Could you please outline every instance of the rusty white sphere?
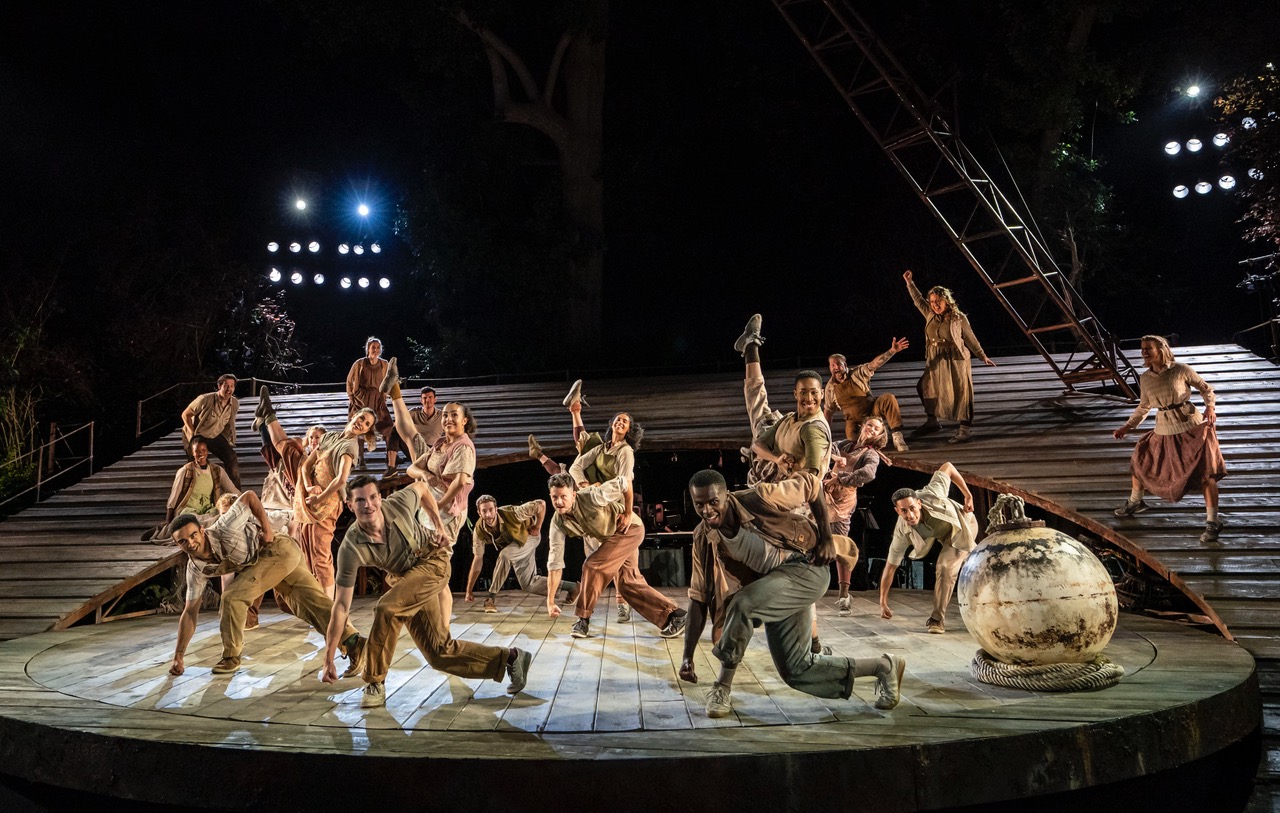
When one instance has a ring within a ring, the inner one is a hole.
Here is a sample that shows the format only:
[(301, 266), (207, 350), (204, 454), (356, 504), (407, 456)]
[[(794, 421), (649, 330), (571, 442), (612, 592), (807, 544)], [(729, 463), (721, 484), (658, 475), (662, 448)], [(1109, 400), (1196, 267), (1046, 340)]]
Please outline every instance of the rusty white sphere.
[(1118, 606), (1114, 585), (1104, 566), (1088, 548), (1065, 534), (1043, 527), (998, 530), (987, 537), (968, 557), (960, 573), (956, 592), (965, 627), (990, 655), (1005, 663), (1027, 665), (1088, 662), (1102, 652), (1116, 629)]

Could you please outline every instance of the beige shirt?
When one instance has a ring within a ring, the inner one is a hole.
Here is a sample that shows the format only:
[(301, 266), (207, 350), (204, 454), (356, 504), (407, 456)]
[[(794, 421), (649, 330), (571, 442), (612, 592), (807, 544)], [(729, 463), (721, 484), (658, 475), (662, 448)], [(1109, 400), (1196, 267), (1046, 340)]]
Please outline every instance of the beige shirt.
[(1214, 405), (1216, 401), (1214, 390), (1188, 364), (1176, 362), (1160, 373), (1148, 368), (1140, 377), (1140, 401), (1125, 425), (1131, 430), (1141, 424), (1152, 409), (1157, 409), (1155, 433), (1161, 435), (1179, 434), (1203, 423), (1204, 418), (1190, 401), (1190, 392), (1193, 388), (1200, 393), (1206, 407)]
[(214, 392), (198, 396), (187, 406), (194, 414), (194, 433), (184, 423), (183, 432), (185, 438), (189, 440), (194, 436), (207, 438), (224, 437), (230, 445), (235, 446), (235, 418), (239, 408), (239, 399), (233, 396), (224, 403), (220, 402), (218, 393)]
[(831, 431), (825, 416), (820, 412), (812, 418), (802, 421), (793, 413), (788, 413), (779, 421), (758, 435), (757, 442), (779, 454), (787, 454), (797, 462), (794, 470), (812, 470), (819, 479), (829, 470), (831, 458)]
[[(577, 490), (574, 505), (569, 515), (555, 513), (550, 524), (547, 570), (560, 570), (564, 568), (564, 547), (567, 536), (581, 537), (589, 555), (605, 540), (614, 535), (625, 508), (626, 479), (619, 477), (602, 484), (585, 487)], [(641, 519), (632, 512), (631, 524), (641, 524)]]
[(424, 410), (420, 407), (415, 407), (409, 410), (415, 430), (425, 443), (427, 447), (434, 445), (444, 434), (442, 423), (442, 411), (438, 406), (431, 417), (427, 417)]

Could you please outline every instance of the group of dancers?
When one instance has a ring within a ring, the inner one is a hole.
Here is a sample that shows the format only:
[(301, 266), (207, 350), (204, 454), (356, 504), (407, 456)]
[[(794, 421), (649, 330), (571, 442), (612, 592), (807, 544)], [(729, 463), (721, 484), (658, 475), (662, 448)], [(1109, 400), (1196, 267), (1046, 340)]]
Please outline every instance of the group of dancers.
[[(547, 614), (557, 619), (563, 602), (573, 607), (572, 638), (588, 638), (597, 601), (610, 582), (616, 586), (622, 614), (641, 614), (663, 638), (685, 637), (679, 679), (696, 684), (695, 652), (710, 619), (713, 653), (721, 665), (705, 698), (710, 717), (731, 714), (734, 677), (756, 628), (762, 626), (775, 666), (789, 687), (824, 698), (849, 698), (856, 678), (874, 677), (877, 709), (890, 710), (899, 704), (906, 660), (895, 653), (860, 658), (836, 655), (818, 639), (814, 606), (829, 590), (829, 565), (836, 563), (839, 614), (851, 613), (850, 578), (859, 551), (848, 534), (858, 489), (873, 480), (888, 448), (907, 450), (896, 397), (870, 393), (870, 377), (908, 341), (895, 338), (886, 354), (851, 370), (843, 356), (830, 356), (830, 382), (811, 370), (794, 376), (794, 411), (771, 409), (760, 362), (762, 317), (754, 315), (733, 347), (744, 357), (744, 391), (751, 437), (747, 488), (732, 491), (719, 470), (699, 470), (689, 481), (690, 498), (700, 521), (694, 532), (688, 608), (682, 608), (646, 582), (637, 564), (644, 528), (634, 509), (635, 451), (644, 430), (630, 413), (618, 413), (601, 434), (585, 430), (581, 380), (562, 401), (570, 414), (577, 457), (566, 467), (546, 456), (534, 435), (528, 451), (549, 473), (546, 498), (503, 504), (489, 494), (478, 496), (465, 600), (472, 601), (487, 547), (497, 549), (497, 564), (482, 608), (491, 613), (510, 570), (523, 591), (545, 597)], [(209, 474), (210, 431), (225, 452), (234, 444), (235, 378), (220, 379), (218, 391), (196, 399), (183, 415), (184, 437), (192, 462), (178, 472), (164, 534), (188, 553), (184, 602), (171, 674), (180, 675), (209, 577), (222, 577), (221, 658), (211, 671), (222, 675), (240, 669), (245, 628), (256, 626), (256, 607), (267, 590), (325, 637), (324, 682), (360, 675), (365, 707), (385, 704), (384, 683), (402, 625), (433, 668), (459, 677), (507, 680), (510, 694), (523, 691), (533, 659), (531, 651), (455, 640), (450, 633), (452, 549), (467, 518), (476, 469), (475, 420), (468, 406), (454, 402), (436, 410), (434, 389), (420, 390), (421, 406), (411, 410), (404, 401), (396, 359), (381, 359), (382, 343), (373, 337), (348, 377), (349, 419), (340, 432), (311, 427), (302, 439), (287, 436), (264, 385), (253, 420), (271, 469), (261, 498), (239, 488), (237, 467)], [(1143, 338), (1143, 400), (1117, 438), (1158, 408), (1157, 429), (1134, 450), (1134, 494), (1117, 515), (1146, 511), (1143, 488), (1167, 496), (1171, 478), (1214, 497), (1206, 534), (1216, 539), (1216, 481), (1224, 472), (1213, 431), (1213, 391), (1154, 337)], [(943, 635), (946, 612), (961, 565), (979, 536), (971, 494), (955, 466), (945, 462), (923, 489), (900, 489), (891, 496), (898, 519), (878, 592), (882, 618), (893, 618), (888, 597), (896, 569), (906, 556), (919, 560), (939, 545), (933, 607), (924, 630)], [(908, 270), (903, 276), (913, 301), (926, 317), (926, 369), (917, 386), (927, 416), (916, 437), (938, 430), (940, 419), (959, 422), (951, 442), (968, 441), (973, 414), (972, 356), (992, 365), (945, 287), (919, 293)], [(351, 476), (379, 434), (389, 450), (386, 476), (396, 474), (398, 448), (412, 449), (409, 486), (385, 496), (373, 475)], [(361, 567), (383, 571), (387, 587), (377, 600), (367, 637), (352, 626), (349, 611)], [(578, 582), (563, 580), (565, 543), (579, 537), (586, 555)], [(344, 504), (355, 515), (333, 559), (333, 536)], [(539, 575), (535, 555), (549, 520), (547, 574)], [(835, 408), (845, 418), (845, 439), (834, 442), (829, 421)], [(1207, 404), (1202, 418), (1186, 399), (1188, 385), (1200, 391)], [(1170, 454), (1184, 463), (1174, 479), (1168, 470)], [(1148, 387), (1148, 375), (1169, 385)], [(1186, 434), (1196, 448), (1177, 446)], [(340, 676), (335, 657), (348, 661)]]

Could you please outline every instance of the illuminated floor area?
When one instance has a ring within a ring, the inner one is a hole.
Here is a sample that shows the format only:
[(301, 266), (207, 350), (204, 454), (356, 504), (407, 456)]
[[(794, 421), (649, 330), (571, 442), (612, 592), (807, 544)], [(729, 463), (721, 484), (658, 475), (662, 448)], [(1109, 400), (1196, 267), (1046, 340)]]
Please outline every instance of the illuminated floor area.
[[(1261, 722), (1252, 657), (1238, 645), (1170, 623), (1126, 615), (1106, 654), (1127, 670), (1121, 684), (1101, 692), (1041, 695), (990, 686), (971, 679), (967, 666), (976, 648), (954, 611), (946, 636), (925, 634), (929, 595), (899, 590), (893, 621), (880, 620), (870, 594), (855, 594), (853, 615), (838, 617), (832, 596), (819, 607), (821, 636), (839, 654), (858, 658), (892, 651), (908, 659), (902, 704), (891, 713), (875, 710), (873, 680), (860, 679), (850, 700), (822, 700), (793, 691), (782, 682), (759, 635), (734, 683), (735, 715), (709, 720), (702, 709), (715, 666), (707, 641), (699, 649), (698, 686), (676, 679), (683, 641), (661, 639), (644, 619), (617, 623), (608, 598), (598, 605), (591, 639), (570, 638), (571, 618), (547, 619), (539, 597), (507, 592), (495, 616), (458, 600), (453, 628), (457, 638), (535, 651), (527, 690), (513, 699), (498, 682), (455, 679), (432, 670), (405, 636), (387, 682), (386, 708), (362, 710), (358, 677), (328, 687), (317, 679), (322, 660), (322, 638), (289, 615), (265, 612), (261, 628), (247, 633), (245, 666), (234, 676), (211, 675), (220, 648), (215, 617), (205, 617), (188, 651), (185, 675), (168, 676), (177, 620), (155, 617), (37, 635), (0, 645), (0, 733), (7, 772), (33, 781), (106, 795), (223, 808), (279, 804), (339, 771), (346, 779), (332, 793), (390, 803), (414, 798), (403, 778), (474, 788), (488, 776), (505, 780), (487, 790), (492, 804), (528, 802), (529, 782), (555, 783), (555, 800), (587, 804), (612, 783), (625, 783), (633, 802), (698, 785), (706, 775), (737, 777), (724, 797), (798, 804), (823, 792), (794, 777), (814, 770), (880, 802), (874, 809), (911, 810), (983, 803), (1117, 782), (1196, 761), (1243, 738)], [(356, 626), (367, 629), (373, 604), (364, 600), (355, 609)], [(226, 770), (261, 778), (260, 784), (226, 783)]]

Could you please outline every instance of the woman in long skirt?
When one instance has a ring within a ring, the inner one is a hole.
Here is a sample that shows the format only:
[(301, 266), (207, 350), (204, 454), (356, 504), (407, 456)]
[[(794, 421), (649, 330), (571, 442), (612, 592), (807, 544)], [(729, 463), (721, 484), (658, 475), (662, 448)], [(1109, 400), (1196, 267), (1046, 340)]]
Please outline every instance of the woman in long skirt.
[(974, 395), (970, 357), (978, 357), (988, 366), (996, 366), (995, 362), (988, 357), (976, 338), (964, 313), (960, 311), (950, 290), (941, 286), (932, 287), (926, 296), (914, 285), (912, 271), (906, 270), (903, 275), (911, 299), (926, 321), (926, 368), (916, 386), (927, 420), (913, 432), (914, 437), (938, 431), (941, 427), (938, 420), (954, 420), (959, 422), (958, 430), (947, 440), (953, 443), (969, 441), (973, 415)]
[(382, 344), (378, 338), (371, 336), (365, 341), (366, 356), (353, 363), (346, 380), (346, 389), (349, 399), (349, 419), (362, 409), (368, 409), (373, 412), (375, 420), (373, 428), (366, 441), (366, 448), (372, 449), (371, 441), (379, 435), (383, 438), (387, 452), (387, 468), (383, 476), (387, 477), (396, 474), (399, 441), (394, 422), (387, 405), (387, 395), (379, 388), (388, 370), (388, 362), (381, 358)]
[[(1112, 433), (1119, 440), (1143, 422), (1152, 409), (1157, 410), (1155, 428), (1138, 439), (1131, 457), (1132, 490), (1129, 499), (1113, 513), (1120, 517), (1129, 517), (1150, 509), (1143, 497), (1148, 490), (1168, 502), (1177, 502), (1189, 491), (1202, 490), (1206, 508), (1206, 528), (1199, 541), (1206, 543), (1218, 541), (1223, 524), (1218, 514), (1218, 482), (1227, 472), (1216, 434), (1215, 392), (1189, 365), (1177, 362), (1167, 340), (1160, 336), (1148, 335), (1141, 339), (1141, 354), (1146, 371), (1140, 376), (1140, 403), (1125, 424)], [(1190, 401), (1191, 388), (1199, 392), (1204, 404), (1203, 416)]]

